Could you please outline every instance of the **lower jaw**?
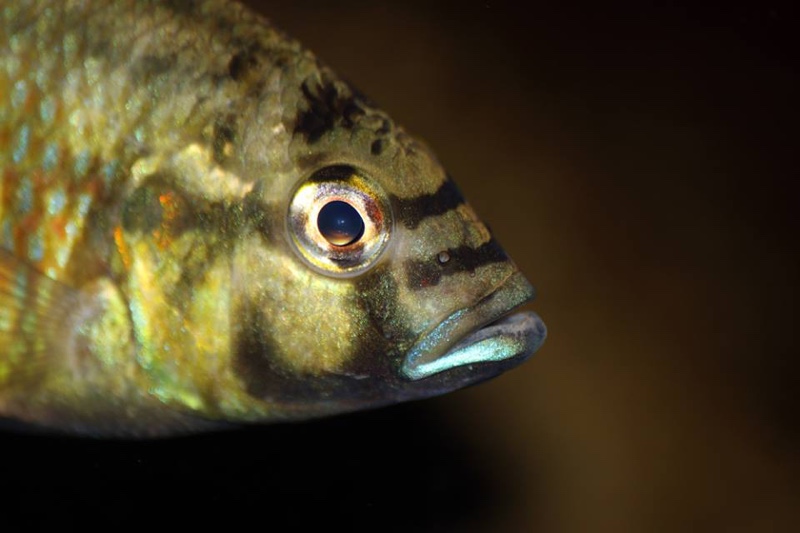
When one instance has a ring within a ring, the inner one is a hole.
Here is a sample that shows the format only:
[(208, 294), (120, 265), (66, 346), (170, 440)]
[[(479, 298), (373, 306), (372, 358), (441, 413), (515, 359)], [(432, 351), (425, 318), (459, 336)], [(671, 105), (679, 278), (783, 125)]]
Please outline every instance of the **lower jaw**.
[[(487, 364), (510, 361), (515, 359), (524, 360), (540, 347), (546, 336), (546, 329), (542, 321), (535, 313), (527, 312), (510, 313), (533, 298), (533, 288), (518, 271), (493, 292), (472, 307), (456, 311), (435, 328), (411, 349), (403, 364), (403, 373), (408, 379), (415, 380), (423, 379), (445, 371), (470, 365)], [(450, 339), (461, 339), (453, 343)]]

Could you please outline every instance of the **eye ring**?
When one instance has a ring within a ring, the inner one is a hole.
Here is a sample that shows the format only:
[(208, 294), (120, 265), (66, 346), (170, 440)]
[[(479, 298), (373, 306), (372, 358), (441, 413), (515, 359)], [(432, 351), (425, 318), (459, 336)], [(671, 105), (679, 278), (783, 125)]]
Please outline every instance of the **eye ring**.
[(393, 228), (393, 219), (389, 199), (376, 183), (359, 170), (346, 165), (327, 166), (313, 173), (296, 188), (289, 205), (287, 218), (290, 241), (301, 259), (314, 270), (335, 277), (350, 277), (358, 275), (372, 267), (386, 250)]

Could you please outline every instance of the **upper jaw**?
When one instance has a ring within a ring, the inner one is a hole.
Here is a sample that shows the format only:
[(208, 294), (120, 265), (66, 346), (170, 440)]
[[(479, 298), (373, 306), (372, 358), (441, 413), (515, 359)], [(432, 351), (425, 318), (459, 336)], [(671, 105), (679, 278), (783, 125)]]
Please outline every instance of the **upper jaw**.
[(534, 289), (520, 272), (515, 272), (495, 290), (470, 307), (461, 309), (450, 315), (412, 347), (402, 364), (402, 372), (407, 379), (418, 380), (455, 368), (473, 364), (499, 362), (522, 361), (538, 350), (546, 336), (546, 327), (534, 312), (522, 312), (507, 316), (511, 311), (534, 298)]

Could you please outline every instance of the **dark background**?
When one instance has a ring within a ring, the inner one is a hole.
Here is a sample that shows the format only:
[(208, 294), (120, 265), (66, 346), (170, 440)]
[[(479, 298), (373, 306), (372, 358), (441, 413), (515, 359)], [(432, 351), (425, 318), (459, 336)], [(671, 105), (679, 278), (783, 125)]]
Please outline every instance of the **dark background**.
[(10, 435), (0, 436), (2, 478), (22, 495), (14, 506), (31, 521), (50, 520), (62, 525), (94, 518), (109, 524), (161, 524), (157, 509), (192, 527), (220, 519), (225, 526), (253, 518), (258, 529), (278, 529), (278, 517), (289, 518), (296, 529), (311, 525), (380, 531), (792, 531), (800, 518), (797, 314), (798, 156), (798, 11), (790, 3), (754, 2), (715, 6), (691, 3), (519, 3), (504, 1), (303, 2), (280, 0), (259, 8), (433, 147), (475, 207), (540, 292), (533, 306), (550, 328), (547, 343), (531, 361), (496, 380), (434, 400), (307, 424), (264, 427), (240, 432), (147, 443), (103, 442)]

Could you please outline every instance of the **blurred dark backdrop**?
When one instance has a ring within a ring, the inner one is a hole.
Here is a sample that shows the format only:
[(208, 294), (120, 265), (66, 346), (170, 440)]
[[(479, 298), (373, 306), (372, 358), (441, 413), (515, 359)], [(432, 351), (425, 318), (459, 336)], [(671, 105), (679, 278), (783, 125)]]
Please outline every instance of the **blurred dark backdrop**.
[(560, 4), (499, 1), (303, 1), (249, 2), (313, 51), (431, 145), (540, 294), (533, 307), (548, 324), (550, 337), (535, 359), (494, 381), (435, 400), (319, 422), (154, 443), (109, 443), (4, 436), (6, 474), (34, 481), (29, 495), (52, 509), (61, 484), (88, 480), (91, 489), (76, 492), (76, 509), (114, 520), (162, 505), (184, 520), (256, 518), (264, 529), (276, 529), (274, 514), (290, 513), (296, 527), (323, 522), (378, 531), (791, 531), (800, 519), (797, 315), (798, 231), (798, 10), (789, 3), (753, 2), (719, 6), (649, 2)]

